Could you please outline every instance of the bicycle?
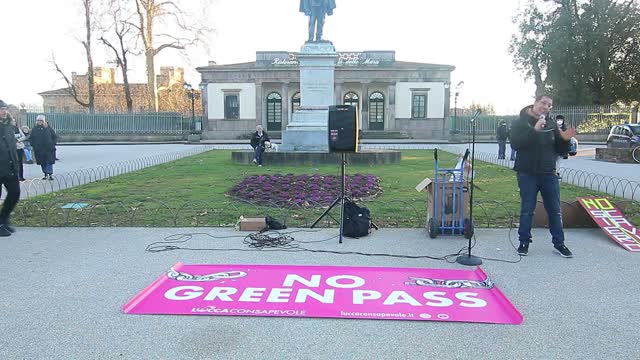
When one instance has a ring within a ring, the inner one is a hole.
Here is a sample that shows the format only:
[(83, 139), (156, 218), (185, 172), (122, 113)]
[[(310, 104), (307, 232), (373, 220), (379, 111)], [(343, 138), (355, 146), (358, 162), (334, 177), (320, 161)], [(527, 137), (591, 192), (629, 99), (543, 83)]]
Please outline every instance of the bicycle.
[(632, 152), (632, 156), (634, 160), (636, 163), (640, 163), (640, 145), (639, 145), (634, 148), (633, 148)]

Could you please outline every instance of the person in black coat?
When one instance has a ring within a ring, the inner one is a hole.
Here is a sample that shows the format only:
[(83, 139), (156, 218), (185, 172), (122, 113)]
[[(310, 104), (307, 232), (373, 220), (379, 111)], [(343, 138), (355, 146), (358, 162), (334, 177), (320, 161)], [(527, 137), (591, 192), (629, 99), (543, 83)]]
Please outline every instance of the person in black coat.
[(499, 125), (496, 132), (496, 136), (497, 142), (499, 146), (498, 153), (498, 159), (505, 159), (506, 145), (507, 140), (509, 137), (509, 130), (506, 121), (502, 120)]
[(254, 150), (254, 157), (253, 162), (258, 164), (259, 167), (261, 167), (263, 163), (263, 153), (265, 152), (266, 148), (270, 143), (270, 140), (267, 134), (263, 129), (262, 125), (256, 125), (256, 131), (253, 135), (251, 139), (251, 145)]
[[(0, 236), (9, 236), (16, 230), (10, 224), (9, 218), (20, 198), (19, 170), (18, 165), (17, 144), (14, 132), (15, 127), (11, 124), (12, 118), (8, 111), (8, 106), (4, 101), (0, 100), (0, 184), (6, 188), (7, 194), (0, 211)], [(0, 185), (0, 195), (2, 189)]]
[(548, 216), (549, 228), (555, 250), (563, 257), (573, 257), (572, 253), (564, 244), (565, 239), (562, 222), (559, 179), (557, 175), (557, 158), (567, 152), (571, 138), (577, 133), (575, 129), (562, 130), (553, 120), (547, 117), (553, 104), (553, 99), (547, 95), (537, 96), (535, 103), (522, 109), (520, 116), (513, 124), (511, 131), (511, 140), (513, 147), (517, 152), (514, 169), (517, 173), (517, 179), (521, 198), (520, 221), (518, 232), (520, 244), (517, 252), (523, 256), (528, 255), (528, 250), (531, 239), (531, 228), (538, 192), (542, 195), (543, 204)]
[(44, 175), (43, 180), (53, 180), (53, 164), (55, 164), (55, 145), (57, 142), (57, 136), (55, 132), (47, 123), (44, 115), (38, 115), (36, 121), (36, 125), (32, 130), (30, 140), (36, 159), (36, 163), (41, 166), (42, 171)]

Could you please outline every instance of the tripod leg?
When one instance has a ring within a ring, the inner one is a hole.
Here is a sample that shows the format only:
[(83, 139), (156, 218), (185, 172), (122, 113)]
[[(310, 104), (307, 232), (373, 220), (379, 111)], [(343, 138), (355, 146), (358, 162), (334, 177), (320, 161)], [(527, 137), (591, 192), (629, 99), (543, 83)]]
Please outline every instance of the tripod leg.
[(341, 198), (339, 197), (334, 200), (334, 201), (329, 207), (328, 209), (323, 212), (320, 216), (310, 227), (310, 228), (314, 228), (321, 220), (322, 219), (340, 202)]

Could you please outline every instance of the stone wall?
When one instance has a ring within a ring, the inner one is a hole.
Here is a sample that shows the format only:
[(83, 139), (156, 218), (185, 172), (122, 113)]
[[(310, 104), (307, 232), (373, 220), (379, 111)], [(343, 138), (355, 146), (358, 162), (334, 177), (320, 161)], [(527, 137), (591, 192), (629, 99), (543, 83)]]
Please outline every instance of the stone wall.
[(596, 160), (603, 161), (619, 163), (635, 163), (632, 157), (632, 148), (615, 149), (617, 148), (596, 148)]

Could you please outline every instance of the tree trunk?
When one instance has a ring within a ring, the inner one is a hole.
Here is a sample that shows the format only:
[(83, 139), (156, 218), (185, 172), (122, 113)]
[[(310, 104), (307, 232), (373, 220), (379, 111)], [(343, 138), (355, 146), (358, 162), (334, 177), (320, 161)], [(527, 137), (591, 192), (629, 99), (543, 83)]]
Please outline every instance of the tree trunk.
[(93, 68), (93, 63), (91, 49), (91, 0), (84, 0), (85, 17), (86, 35), (86, 42), (84, 43), (85, 47), (86, 54), (88, 66), (87, 76), (88, 78), (88, 105), (90, 114), (95, 112), (94, 98), (95, 100), (95, 86)]
[(155, 50), (152, 48), (146, 50), (146, 55), (147, 81), (149, 100), (149, 111), (157, 112), (158, 110), (157, 91), (156, 87), (155, 64), (154, 60), (155, 56)]

